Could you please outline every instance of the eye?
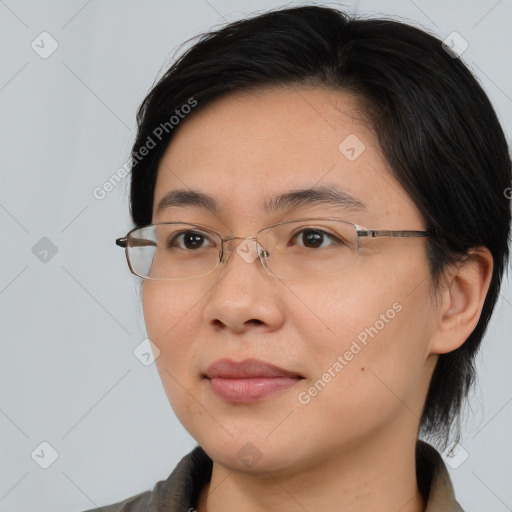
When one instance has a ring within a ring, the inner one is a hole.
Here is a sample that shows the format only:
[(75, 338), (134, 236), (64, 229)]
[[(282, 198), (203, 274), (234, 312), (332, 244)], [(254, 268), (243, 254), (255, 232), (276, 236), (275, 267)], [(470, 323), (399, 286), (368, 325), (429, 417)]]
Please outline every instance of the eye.
[[(290, 245), (298, 245), (292, 242), (297, 240), (301, 242), (301, 245), (307, 248), (315, 249), (324, 247), (327, 245), (332, 245), (333, 243), (337, 245), (344, 244), (344, 241), (340, 238), (334, 235), (319, 229), (313, 228), (307, 228), (299, 231), (295, 234), (289, 244)], [(330, 244), (326, 243), (330, 241)]]
[(174, 234), (168, 238), (168, 241), (166, 245), (169, 248), (177, 248), (185, 250), (195, 250), (207, 247), (215, 246), (214, 240), (213, 242), (206, 233), (198, 231), (183, 231)]

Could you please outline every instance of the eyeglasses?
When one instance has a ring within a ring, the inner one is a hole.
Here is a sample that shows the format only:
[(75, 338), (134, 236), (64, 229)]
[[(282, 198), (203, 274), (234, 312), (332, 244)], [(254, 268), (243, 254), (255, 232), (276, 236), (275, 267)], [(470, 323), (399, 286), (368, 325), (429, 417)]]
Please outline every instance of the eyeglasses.
[(301, 279), (310, 277), (335, 275), (347, 271), (354, 265), (359, 252), (360, 238), (365, 237), (427, 237), (432, 235), (426, 231), (413, 231), (371, 230), (337, 218), (306, 218), (277, 223), (262, 229), (253, 237), (223, 236), (208, 226), (179, 222), (158, 223), (132, 229), (125, 237), (116, 239), (116, 244), (124, 248), (130, 271), (141, 278), (155, 280), (177, 280), (207, 275), (221, 264), (227, 262), (231, 253), (225, 242), (235, 240), (244, 240), (237, 247), (236, 251), (248, 264), (258, 258), (269, 275), (283, 279)]

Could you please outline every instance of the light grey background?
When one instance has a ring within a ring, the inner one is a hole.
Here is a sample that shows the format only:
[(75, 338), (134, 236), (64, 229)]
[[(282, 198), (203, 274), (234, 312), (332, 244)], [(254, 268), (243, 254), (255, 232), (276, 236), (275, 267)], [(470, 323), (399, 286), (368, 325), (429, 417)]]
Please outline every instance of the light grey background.
[[(92, 193), (127, 161), (135, 133), (135, 111), (158, 74), (170, 63), (177, 46), (198, 33), (257, 11), (286, 5), (276, 1), (252, 0), (130, 1), (116, 0), (30, 1), (0, 0), (0, 96), (1, 158), (0, 219), (2, 247), (0, 273), (1, 350), (0, 361), (0, 512), (71, 512), (111, 503), (151, 488), (157, 480), (166, 478), (179, 460), (196, 444), (175, 418), (161, 386), (154, 364), (146, 367), (132, 353), (146, 336), (136, 278), (128, 274), (123, 251), (114, 245), (114, 238), (125, 234), (131, 226), (128, 211), (128, 178), (99, 201)], [(478, 361), (479, 379), (461, 444), (469, 458), (450, 470), (458, 499), (467, 512), (501, 512), (512, 510), (512, 405), (511, 362), (512, 295), (506, 281)], [(343, 7), (350, 12), (399, 16), (445, 37), (456, 30), (470, 45), (461, 57), (476, 73), (492, 101), (510, 139), (512, 133), (511, 0), (446, 1), (406, 0), (346, 2)], [(51, 49), (52, 39), (40, 34), (46, 30), (59, 46), (46, 60), (39, 55)], [(46, 470), (38, 465), (51, 462), (52, 451), (41, 442), (49, 442), (59, 456)], [(48, 238), (58, 251), (53, 255), (49, 244)], [(294, 1), (289, 6), (307, 3)]]

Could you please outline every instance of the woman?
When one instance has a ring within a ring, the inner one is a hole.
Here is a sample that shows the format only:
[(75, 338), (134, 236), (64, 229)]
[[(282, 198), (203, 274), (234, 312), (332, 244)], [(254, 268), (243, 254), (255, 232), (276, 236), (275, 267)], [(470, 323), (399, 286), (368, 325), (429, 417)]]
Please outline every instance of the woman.
[(116, 242), (125, 248), (131, 271), (141, 277), (143, 312), (162, 382), (175, 413), (199, 446), (184, 458), (168, 478), (152, 489), (101, 511), (238, 510), (460, 511), (447, 470), (436, 448), (418, 439), (419, 435), (443, 449), (460, 438), (459, 411), (474, 379), (473, 361), (498, 296), (502, 274), (508, 258), (510, 207), (505, 190), (510, 186), (511, 168), (505, 137), (486, 95), (455, 53), (430, 34), (395, 21), (350, 19), (335, 9), (311, 6), (273, 11), (208, 33), (172, 66), (144, 100), (138, 115), (138, 134), (133, 148), (131, 202), (134, 230)]

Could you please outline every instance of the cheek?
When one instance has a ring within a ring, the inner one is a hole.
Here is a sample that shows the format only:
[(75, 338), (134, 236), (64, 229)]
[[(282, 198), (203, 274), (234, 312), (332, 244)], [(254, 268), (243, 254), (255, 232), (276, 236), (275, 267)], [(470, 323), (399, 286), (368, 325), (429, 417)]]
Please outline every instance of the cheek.
[(171, 405), (180, 421), (187, 417), (187, 411), (190, 406), (188, 395), (184, 390), (191, 388), (195, 374), (194, 363), (197, 359), (196, 346), (194, 337), (198, 331), (201, 317), (198, 313), (205, 304), (200, 300), (204, 293), (200, 294), (189, 282), (183, 285), (172, 283), (146, 281), (143, 286), (143, 292), (142, 296), (144, 315), (148, 337), (159, 349), (160, 353), (155, 362), (166, 394)]
[[(324, 286), (325, 293), (316, 295), (315, 301), (310, 301), (301, 318), (302, 332), (309, 332), (309, 354), (312, 371), (304, 401), (310, 399), (310, 404), (328, 421), (338, 422), (340, 414), (350, 422), (354, 422), (354, 433), (367, 424), (376, 424), (386, 418), (390, 418), (405, 406), (412, 411), (411, 420), (416, 420), (421, 411), (416, 411), (418, 386), (424, 369), (430, 332), (430, 316), (431, 306), (428, 300), (428, 280), (411, 294), (407, 280), (388, 275), (384, 286), (382, 279), (369, 282), (363, 287), (349, 276), (333, 285)], [(317, 332), (307, 328), (311, 321), (323, 327)]]
[(201, 296), (190, 283), (182, 284), (148, 281), (144, 282), (142, 297), (144, 316), (148, 336), (151, 340), (161, 351), (156, 363), (171, 365), (178, 360), (191, 345), (191, 340), (194, 332), (197, 332), (200, 317), (197, 313), (202, 304)]
[(320, 349), (320, 353), (342, 353), (349, 350), (352, 340), (359, 340), (364, 346), (364, 342), (391, 330), (390, 325), (395, 324), (402, 315), (404, 304), (404, 294), (397, 283), (389, 280), (385, 283), (366, 281), (363, 285), (360, 276), (346, 274), (336, 280), (317, 282), (317, 289), (314, 293), (294, 284), (288, 285), (297, 300), (293, 309), (293, 323), (300, 323), (300, 331), (309, 338), (310, 346)]

